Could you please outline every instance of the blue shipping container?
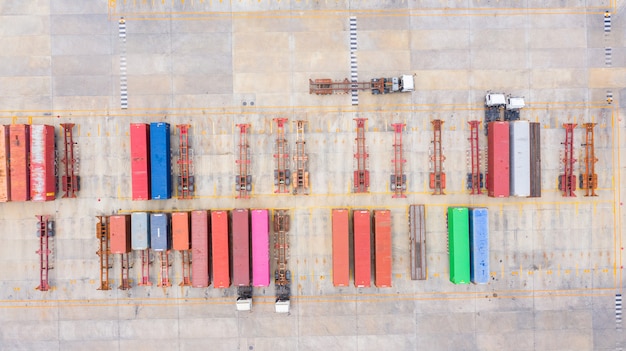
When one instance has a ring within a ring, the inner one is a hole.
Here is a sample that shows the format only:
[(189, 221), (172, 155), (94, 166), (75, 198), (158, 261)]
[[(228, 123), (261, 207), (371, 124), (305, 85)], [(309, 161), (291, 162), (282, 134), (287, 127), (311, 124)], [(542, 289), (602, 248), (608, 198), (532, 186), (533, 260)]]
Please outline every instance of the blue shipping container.
[(170, 124), (161, 122), (150, 123), (150, 159), (151, 199), (170, 199), (172, 191), (171, 168), (170, 135)]
[(470, 219), (470, 277), (473, 284), (484, 284), (488, 283), (490, 275), (489, 266), (489, 237), (488, 210), (485, 208), (472, 208), (470, 211), (469, 221)]
[(132, 250), (144, 250), (150, 248), (149, 221), (149, 217), (148, 213), (144, 212), (136, 212), (131, 214), (131, 242)]
[(150, 215), (151, 248), (155, 251), (165, 251), (171, 249), (171, 232), (169, 229), (169, 215), (164, 213), (155, 213)]

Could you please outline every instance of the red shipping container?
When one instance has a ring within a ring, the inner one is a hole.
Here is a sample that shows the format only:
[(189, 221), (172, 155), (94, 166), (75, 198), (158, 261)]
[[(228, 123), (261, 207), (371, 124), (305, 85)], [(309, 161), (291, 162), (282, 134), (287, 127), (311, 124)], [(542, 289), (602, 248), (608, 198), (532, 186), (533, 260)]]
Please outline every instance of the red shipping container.
[(30, 176), (29, 172), (30, 142), (30, 125), (10, 125), (10, 140), (10, 192), (12, 201), (26, 201), (30, 200)]
[(191, 211), (191, 245), (192, 249), (191, 264), (192, 265), (191, 269), (192, 273), (191, 280), (193, 287), (207, 287), (209, 284), (209, 257), (208, 216), (207, 211), (203, 210)]
[(250, 246), (249, 213), (248, 209), (236, 209), (232, 211), (232, 236), (233, 258), (233, 285), (238, 286), (250, 286)]
[(114, 215), (109, 217), (110, 252), (113, 254), (131, 253), (131, 230), (130, 215)]
[(146, 200), (150, 199), (150, 167), (149, 156), (150, 152), (149, 141), (149, 124), (131, 124), (130, 127), (131, 165), (132, 199), (135, 200)]
[(229, 247), (228, 222), (228, 211), (211, 211), (211, 224), (212, 252), (213, 280), (215, 288), (228, 288), (230, 284)]
[(173, 250), (189, 250), (190, 248), (189, 216), (188, 212), (175, 212), (171, 216), (172, 226), (172, 230)]
[(10, 200), (10, 180), (9, 157), (9, 126), (0, 125), (0, 202), (6, 202)]
[(490, 122), (488, 126), (488, 175), (487, 180), (488, 196), (493, 197), (508, 197), (510, 191), (509, 168), (509, 124), (506, 122)]
[(371, 239), (370, 216), (370, 212), (367, 210), (353, 210), (354, 232), (354, 283), (356, 287), (369, 287), (371, 284)]
[(350, 266), (349, 259), (349, 211), (346, 209), (332, 209), (332, 252), (333, 286), (349, 286), (349, 270)]
[(378, 287), (391, 287), (392, 273), (392, 260), (391, 237), (391, 212), (388, 210), (376, 210), (374, 213), (374, 219), (375, 231), (374, 235), (375, 249), (375, 285)]
[(30, 179), (31, 201), (51, 201), (55, 199), (56, 191), (55, 162), (55, 131), (53, 126), (47, 125), (30, 125)]

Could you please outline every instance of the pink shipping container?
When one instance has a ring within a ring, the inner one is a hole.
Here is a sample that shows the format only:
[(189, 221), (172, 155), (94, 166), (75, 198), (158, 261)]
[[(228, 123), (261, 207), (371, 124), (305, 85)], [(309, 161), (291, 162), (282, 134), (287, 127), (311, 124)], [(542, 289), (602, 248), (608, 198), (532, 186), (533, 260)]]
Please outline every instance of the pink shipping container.
[(30, 125), (11, 125), (9, 138), (10, 140), (10, 162), (10, 192), (12, 201), (26, 201), (30, 200), (30, 178), (29, 169), (30, 147)]
[(214, 288), (228, 288), (230, 285), (229, 246), (228, 223), (228, 211), (211, 211), (211, 228), (212, 250), (213, 282)]
[(270, 278), (269, 251), (269, 217), (268, 210), (264, 209), (259, 209), (251, 211), (252, 227), (252, 272), (253, 286), (260, 287), (265, 287), (269, 286)]
[(131, 230), (130, 215), (114, 215), (109, 217), (110, 252), (113, 254), (131, 253)]
[(233, 285), (238, 286), (250, 286), (250, 240), (249, 217), (249, 211), (246, 209), (236, 209), (232, 211), (232, 237), (233, 259)]
[(0, 125), (0, 202), (6, 202), (10, 200), (10, 175), (9, 162), (9, 126)]
[(207, 211), (203, 210), (191, 211), (191, 234), (192, 258), (191, 277), (192, 287), (207, 287), (209, 284), (209, 250), (208, 227), (208, 216)]
[(146, 200), (150, 199), (150, 167), (149, 156), (150, 152), (149, 137), (149, 125), (145, 124), (130, 124), (131, 169), (132, 200)]
[(51, 201), (55, 199), (56, 191), (55, 162), (55, 131), (53, 126), (47, 125), (30, 125), (30, 150), (31, 154), (30, 161), (30, 188), (32, 201)]

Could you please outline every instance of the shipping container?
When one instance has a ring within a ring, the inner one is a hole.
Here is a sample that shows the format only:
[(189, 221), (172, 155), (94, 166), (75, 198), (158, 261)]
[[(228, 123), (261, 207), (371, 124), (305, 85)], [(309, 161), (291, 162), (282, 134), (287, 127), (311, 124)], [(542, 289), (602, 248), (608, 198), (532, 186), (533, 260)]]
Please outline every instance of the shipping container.
[(149, 249), (150, 247), (149, 216), (149, 214), (145, 212), (135, 212), (131, 214), (131, 245), (133, 250), (142, 250)]
[(51, 201), (55, 199), (56, 191), (55, 162), (55, 130), (53, 126), (47, 125), (30, 125), (30, 179), (31, 201)]
[(251, 211), (252, 233), (252, 274), (253, 286), (260, 287), (264, 287), (269, 286), (270, 278), (269, 249), (269, 213), (267, 209), (256, 209)]
[(371, 240), (370, 217), (370, 212), (367, 210), (353, 210), (354, 252), (354, 283), (356, 287), (369, 287), (371, 284)]
[(130, 216), (126, 215), (113, 215), (109, 217), (110, 252), (113, 254), (122, 254), (131, 252), (131, 225)]
[(346, 287), (349, 285), (350, 274), (349, 249), (349, 211), (346, 209), (332, 209), (332, 252), (333, 286)]
[(530, 125), (530, 191), (530, 197), (541, 197), (541, 139), (540, 132), (541, 128), (540, 123), (536, 122), (532, 122)]
[(488, 124), (488, 171), (487, 180), (488, 196), (493, 197), (509, 197), (509, 124), (506, 122), (492, 122)]
[(411, 269), (411, 280), (423, 280), (427, 279), (426, 249), (425, 230), (425, 205), (410, 205), (409, 210), (409, 229)]
[(192, 286), (195, 287), (200, 288), (209, 286), (209, 241), (208, 230), (209, 220), (207, 211), (203, 210), (191, 211), (191, 248), (192, 252), (191, 259), (191, 278)]
[(378, 287), (392, 287), (392, 259), (391, 236), (391, 212), (388, 210), (374, 210), (374, 234), (375, 274), (375, 285)]
[(228, 222), (228, 211), (211, 211), (211, 238), (212, 256), (213, 278), (213, 284), (215, 288), (228, 288), (230, 284), (229, 247)]
[(530, 133), (528, 121), (516, 121), (510, 123), (509, 127), (510, 137), (510, 195), (518, 197), (526, 197), (530, 196)]
[(10, 200), (10, 180), (9, 157), (10, 153), (9, 146), (10, 145), (9, 138), (9, 134), (10, 130), (9, 126), (4, 125), (0, 125), (0, 202), (6, 202)]
[(175, 250), (190, 250), (190, 241), (189, 218), (189, 212), (174, 212), (171, 214), (172, 228), (172, 248)]
[(152, 213), (150, 217), (151, 248), (155, 251), (166, 251), (171, 249), (171, 235), (169, 219), (169, 214), (165, 213)]
[[(450, 277), (450, 281), (455, 284), (466, 284), (470, 283), (470, 258), (469, 235), (469, 218), (468, 209), (463, 207), (449, 207), (447, 212), (448, 230), (449, 267)], [(489, 129), (489, 135), (491, 135), (493, 130)]]
[(30, 200), (30, 175), (29, 171), (30, 145), (30, 125), (11, 125), (10, 128), (9, 164), (10, 168), (10, 187), (11, 201), (26, 201)]
[(171, 170), (170, 132), (170, 124), (161, 122), (150, 123), (150, 163), (151, 199), (170, 199), (172, 191)]
[(470, 211), (469, 221), (470, 249), (470, 278), (472, 283), (477, 284), (484, 284), (488, 283), (490, 275), (489, 266), (489, 234), (488, 211), (486, 208), (472, 208)]
[(250, 246), (249, 211), (246, 209), (234, 209), (232, 212), (232, 238), (233, 260), (233, 285), (238, 286), (250, 286)]
[(146, 124), (133, 124), (130, 125), (131, 168), (132, 200), (146, 200), (150, 199), (150, 156), (149, 147), (150, 143), (149, 126)]

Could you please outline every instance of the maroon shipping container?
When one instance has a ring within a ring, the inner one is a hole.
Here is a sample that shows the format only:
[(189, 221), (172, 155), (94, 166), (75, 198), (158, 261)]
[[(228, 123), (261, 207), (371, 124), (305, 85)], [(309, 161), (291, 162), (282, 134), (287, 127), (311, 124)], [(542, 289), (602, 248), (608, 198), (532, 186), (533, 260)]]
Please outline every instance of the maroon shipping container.
[(191, 269), (192, 273), (191, 280), (193, 287), (207, 287), (209, 284), (209, 251), (208, 228), (208, 216), (207, 211), (203, 210), (191, 211), (191, 227), (192, 265)]
[(0, 202), (6, 202), (10, 200), (10, 183), (9, 156), (9, 126), (0, 125)]
[(29, 168), (30, 146), (30, 125), (10, 125), (10, 140), (10, 192), (12, 201), (26, 201), (30, 200), (30, 179)]
[(150, 199), (150, 167), (149, 156), (150, 152), (149, 141), (149, 124), (131, 124), (130, 129), (131, 164), (132, 200), (146, 200)]
[(172, 228), (172, 238), (173, 244), (172, 248), (175, 250), (190, 250), (189, 225), (189, 214), (186, 212), (173, 212), (171, 216)]
[(506, 122), (492, 122), (488, 124), (488, 171), (487, 180), (488, 196), (493, 197), (508, 197), (510, 192), (509, 167), (509, 124)]
[(230, 285), (229, 238), (228, 231), (228, 211), (211, 211), (211, 227), (213, 279), (213, 284), (215, 288), (228, 288)]
[(114, 254), (131, 253), (131, 230), (130, 215), (114, 215), (109, 217), (110, 252)]
[(249, 218), (249, 211), (246, 209), (234, 209), (232, 212), (232, 237), (233, 259), (233, 285), (238, 286), (250, 286), (250, 241)]
[(31, 201), (51, 201), (55, 199), (56, 191), (55, 162), (55, 131), (53, 126), (47, 125), (30, 125), (30, 179)]
[(353, 226), (354, 236), (354, 283), (356, 287), (370, 287), (371, 283), (371, 239), (370, 216), (370, 212), (367, 210), (354, 210), (353, 213), (354, 228)]

